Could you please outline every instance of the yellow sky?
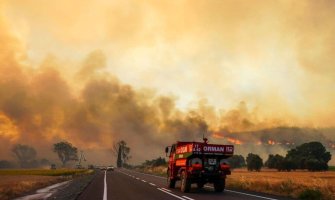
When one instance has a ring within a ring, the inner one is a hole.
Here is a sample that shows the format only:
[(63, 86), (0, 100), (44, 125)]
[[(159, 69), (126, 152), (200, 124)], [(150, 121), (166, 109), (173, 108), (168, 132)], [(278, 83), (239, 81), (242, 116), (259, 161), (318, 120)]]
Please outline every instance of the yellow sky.
[(39, 63), (50, 53), (65, 62), (80, 62), (86, 54), (97, 49), (101, 50), (106, 54), (108, 71), (114, 74), (124, 82), (140, 87), (151, 87), (161, 92), (178, 96), (178, 106), (185, 107), (200, 98), (207, 98), (211, 104), (221, 107), (231, 107), (243, 99), (252, 107), (261, 107), (264, 112), (273, 115), (284, 110), (302, 120), (311, 118), (315, 115), (325, 117), (334, 110), (334, 94), (335, 68), (332, 56), (334, 52), (335, 29), (334, 2), (330, 1), (213, 1), (99, 1), (77, 0), (70, 1), (12, 0), (4, 4), (4, 13), (12, 29), (25, 45), (29, 59), (33, 63)]

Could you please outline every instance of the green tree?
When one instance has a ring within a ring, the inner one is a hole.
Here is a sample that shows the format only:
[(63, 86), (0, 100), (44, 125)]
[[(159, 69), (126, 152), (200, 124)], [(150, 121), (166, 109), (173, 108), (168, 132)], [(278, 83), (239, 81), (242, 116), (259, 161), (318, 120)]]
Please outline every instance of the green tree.
[(271, 154), (270, 154), (267, 160), (264, 165), (269, 168), (272, 169), (279, 169), (281, 165), (284, 160), (284, 157), (278, 154), (275, 155)]
[(231, 168), (240, 168), (245, 166), (246, 165), (244, 157), (241, 155), (233, 155), (233, 156), (228, 158), (228, 163), (230, 164)]
[(25, 168), (31, 167), (35, 167), (36, 161), (35, 159), (37, 154), (36, 150), (33, 147), (26, 145), (17, 144), (13, 146), (12, 151), (17, 159), (20, 166), (20, 167)]
[(66, 142), (61, 142), (54, 144), (53, 151), (57, 154), (63, 165), (64, 167), (67, 162), (72, 160), (74, 161), (78, 160), (77, 148), (75, 147), (70, 143), (65, 141)]
[(130, 147), (128, 147), (126, 142), (122, 140), (113, 145), (113, 150), (112, 150), (115, 156), (117, 156), (117, 167), (123, 167), (123, 165), (127, 163), (127, 161), (132, 157), (128, 154), (130, 154)]
[(292, 170), (295, 170), (296, 169), (294, 161), (288, 158), (285, 158), (279, 162), (276, 168), (279, 171), (288, 171), (288, 172)]
[(249, 153), (246, 159), (247, 164), (247, 168), (249, 171), (253, 171), (253, 170), (257, 171), (261, 171), (260, 170), (263, 165), (263, 161), (260, 157), (259, 155), (255, 154)]
[(293, 149), (289, 150), (286, 156), (286, 159), (292, 160), (294, 163), (294, 168), (303, 169), (307, 169), (311, 171), (316, 171), (327, 170), (328, 168), (328, 162), (331, 160), (331, 156), (330, 152), (327, 152), (325, 147), (319, 142), (308, 142), (310, 143), (305, 143)]

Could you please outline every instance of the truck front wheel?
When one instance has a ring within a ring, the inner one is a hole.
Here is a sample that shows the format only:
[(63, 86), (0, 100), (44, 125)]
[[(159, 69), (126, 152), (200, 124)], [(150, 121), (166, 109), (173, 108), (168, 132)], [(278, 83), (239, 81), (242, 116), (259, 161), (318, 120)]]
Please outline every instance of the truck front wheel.
[(185, 193), (188, 193), (190, 190), (191, 186), (191, 182), (187, 177), (187, 175), (185, 171), (183, 171), (181, 175), (181, 191)]
[(176, 179), (175, 181), (175, 179), (171, 179), (170, 172), (169, 170), (168, 172), (167, 181), (169, 189), (170, 188), (175, 188)]
[(214, 183), (214, 188), (215, 192), (223, 192), (223, 191), (225, 187), (225, 179), (219, 179), (221, 180), (216, 180)]

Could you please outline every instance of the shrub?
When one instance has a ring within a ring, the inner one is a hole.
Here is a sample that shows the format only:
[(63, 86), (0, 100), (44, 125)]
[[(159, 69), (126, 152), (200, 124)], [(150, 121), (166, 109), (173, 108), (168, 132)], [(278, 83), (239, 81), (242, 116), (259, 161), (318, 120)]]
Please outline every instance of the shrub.
[(319, 190), (307, 189), (305, 190), (299, 194), (299, 199), (306, 200), (321, 200), (323, 199), (322, 194)]
[(228, 158), (228, 163), (230, 164), (231, 168), (238, 168), (243, 167), (247, 164), (245, 164), (245, 160), (243, 156), (241, 155), (233, 155), (232, 157)]
[(247, 163), (247, 167), (249, 171), (253, 171), (253, 170), (257, 171), (261, 171), (260, 170), (263, 165), (263, 161), (260, 157), (259, 155), (255, 154), (249, 153), (246, 159)]

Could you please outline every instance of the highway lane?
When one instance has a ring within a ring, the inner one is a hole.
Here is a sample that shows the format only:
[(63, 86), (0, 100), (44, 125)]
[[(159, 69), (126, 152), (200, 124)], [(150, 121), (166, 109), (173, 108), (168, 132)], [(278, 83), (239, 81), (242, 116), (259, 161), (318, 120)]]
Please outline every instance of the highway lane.
[(177, 182), (175, 189), (170, 189), (166, 187), (166, 179), (162, 177), (140, 173), (124, 169), (117, 169), (113, 171), (108, 172), (102, 171), (96, 176), (92, 182), (83, 192), (78, 199), (81, 200), (90, 200), (95, 199), (100, 200), (155, 200), (205, 200), (209, 199), (214, 200), (218, 199), (231, 200), (285, 200), (286, 198), (277, 197), (263, 194), (228, 190), (222, 193), (215, 193), (211, 185), (207, 185), (202, 189), (197, 189), (194, 184), (190, 193), (182, 193), (180, 190), (180, 181)]

